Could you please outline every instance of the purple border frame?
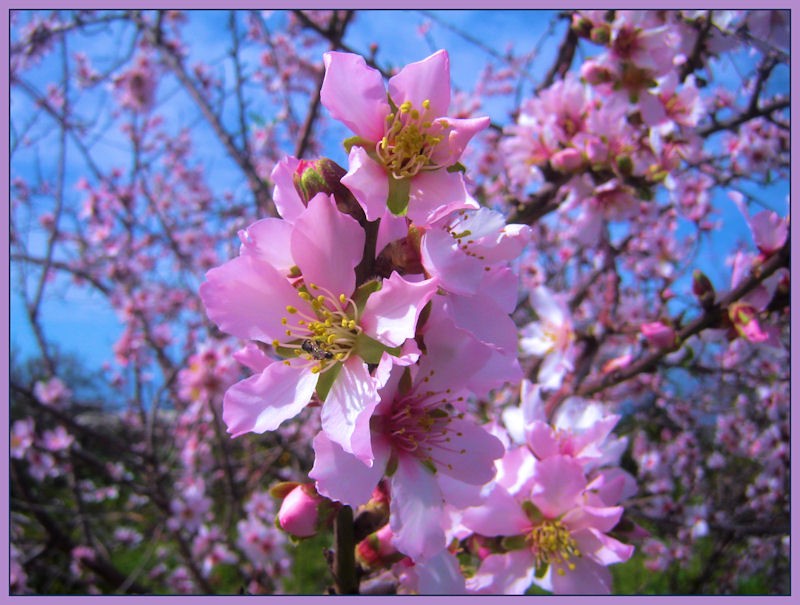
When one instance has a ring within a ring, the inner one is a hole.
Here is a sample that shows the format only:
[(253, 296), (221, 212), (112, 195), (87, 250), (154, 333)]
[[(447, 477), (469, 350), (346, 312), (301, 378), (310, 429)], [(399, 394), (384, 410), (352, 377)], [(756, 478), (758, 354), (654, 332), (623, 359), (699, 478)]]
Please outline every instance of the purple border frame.
[[(93, 605), (119, 605), (126, 603), (153, 605), (179, 605), (183, 603), (206, 605), (230, 604), (231, 596), (7, 596), (9, 573), (9, 513), (8, 490), (4, 488), (0, 495), (0, 603), (40, 605), (78, 604), (88, 601)], [(564, 3), (551, 0), (474, 0), (404, 0), (400, 2), (388, 0), (347, 0), (334, 3), (329, 0), (305, 0), (300, 3), (248, 0), (230, 0), (223, 8), (298, 8), (298, 4), (304, 8), (422, 9), (503, 9), (566, 8)], [(790, 596), (763, 597), (721, 596), (624, 596), (592, 597), (556, 596), (535, 597), (517, 596), (430, 596), (422, 598), (437, 605), (456, 605), (466, 600), (477, 605), (494, 604), (510, 605), (533, 599), (538, 603), (560, 600), (563, 605), (618, 605), (619, 601), (631, 604), (656, 602), (668, 605), (704, 605), (733, 601), (737, 604), (756, 604), (767, 600), (771, 603), (791, 603), (797, 600)], [(0, 28), (3, 40), (0, 56), (2, 60), (2, 82), (7, 92), (9, 82), (8, 59), (9, 9), (26, 9), (135, 7), (145, 9), (165, 8), (165, 4), (174, 9), (206, 9), (223, 7), (219, 0), (176, 0), (166, 3), (155, 0), (138, 0), (123, 2), (116, 0), (81, 0), (77, 2), (66, 0), (37, 0), (30, 4), (25, 0), (0, 0)], [(710, 2), (663, 0), (656, 5), (648, 5), (642, 0), (580, 0), (569, 8), (733, 8), (790, 9), (792, 32), (800, 32), (800, 9), (791, 12), (793, 0), (773, 0), (764, 6), (752, 1), (728, 0), (722, 7)], [(368, 596), (340, 597), (316, 596), (249, 596), (247, 603), (311, 605), (333, 598), (345, 603), (374, 604), (380, 602), (406, 602), (421, 597), (409, 596), (375, 597)], [(0, 307), (8, 319), (10, 295), (8, 245), (9, 210), (0, 213), (1, 234), (4, 242), (0, 267), (6, 294), (0, 298)], [(9, 385), (9, 321), (0, 322), (0, 340), (5, 344), (0, 351), (0, 376), (4, 385)], [(800, 375), (800, 330), (791, 329), (791, 368), (793, 378)], [(0, 94), (0, 138), (8, 142), (9, 93)], [(8, 201), (10, 172), (9, 161), (8, 156), (0, 165), (0, 187)], [(791, 576), (800, 578), (800, 553), (794, 540), (791, 546)], [(9, 457), (0, 455), (0, 485), (7, 486), (9, 477)], [(800, 77), (795, 77), (796, 63), (791, 63), (791, 94), (800, 100)], [(0, 451), (8, 452), (9, 433), (3, 429), (0, 433)], [(793, 149), (800, 149), (800, 128), (792, 129), (791, 141)], [(4, 427), (9, 425), (8, 396), (0, 410)], [(800, 414), (793, 414), (791, 422), (792, 434), (800, 434)], [(800, 285), (794, 280), (791, 285), (791, 301), (799, 301)], [(791, 251), (792, 266), (800, 266), (800, 252), (795, 244)], [(800, 488), (797, 472), (791, 475), (791, 493), (796, 494)], [(792, 510), (791, 534), (797, 536), (798, 514)], [(800, 234), (800, 227), (791, 222), (791, 239), (796, 243)], [(800, 35), (792, 40), (791, 48), (793, 56), (800, 51)], [(791, 306), (791, 327), (797, 326), (797, 307)], [(800, 459), (794, 456), (800, 440), (791, 441), (791, 458)], [(792, 123), (796, 121), (797, 106), (791, 108)], [(794, 385), (792, 380), (792, 403), (796, 399)], [(792, 162), (792, 178), (798, 166)]]

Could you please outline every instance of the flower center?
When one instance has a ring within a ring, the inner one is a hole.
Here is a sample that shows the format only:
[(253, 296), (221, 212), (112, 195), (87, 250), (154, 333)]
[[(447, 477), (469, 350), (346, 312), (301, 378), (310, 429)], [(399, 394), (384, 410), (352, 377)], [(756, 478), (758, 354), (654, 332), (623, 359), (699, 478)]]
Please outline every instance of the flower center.
[(363, 330), (358, 324), (358, 309), (354, 301), (342, 293), (335, 297), (331, 292), (312, 283), (307, 288), (320, 293), (314, 296), (308, 290), (298, 290), (298, 296), (310, 306), (313, 314), (308, 314), (291, 305), (285, 307), (288, 315), (281, 318), (289, 342), (285, 343), (273, 340), (273, 347), (292, 350), (295, 356), (300, 357), (312, 363), (311, 371), (315, 373), (323, 372), (339, 362), (347, 361), (358, 337)]
[(451, 470), (453, 465), (443, 459), (454, 452), (463, 454), (466, 450), (453, 446), (453, 437), (461, 437), (461, 433), (454, 430), (450, 425), (452, 421), (450, 391), (442, 392), (427, 391), (422, 393), (408, 395), (395, 402), (384, 429), (393, 443), (395, 449), (404, 451), (413, 455), (432, 470), (441, 467)]
[(557, 570), (558, 575), (564, 575), (563, 564), (570, 570), (575, 570), (575, 564), (569, 559), (581, 556), (577, 544), (567, 528), (558, 520), (545, 520), (539, 525), (533, 528), (525, 538), (534, 555), (537, 569), (552, 564), (560, 565)]
[(376, 155), (395, 179), (411, 178), (422, 170), (432, 170), (440, 167), (432, 162), (431, 157), (436, 147), (444, 138), (449, 125), (444, 119), (433, 123), (429, 117), (430, 101), (426, 99), (423, 103), (423, 113), (413, 107), (411, 101), (406, 101), (394, 112), (386, 115), (387, 127), (385, 135), (376, 145)]

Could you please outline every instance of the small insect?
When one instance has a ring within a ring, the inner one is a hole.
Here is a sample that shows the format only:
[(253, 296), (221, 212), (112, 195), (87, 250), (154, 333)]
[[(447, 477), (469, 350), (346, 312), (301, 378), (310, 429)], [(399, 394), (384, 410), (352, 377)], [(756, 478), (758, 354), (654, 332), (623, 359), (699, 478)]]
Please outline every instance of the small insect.
[(328, 360), (333, 358), (335, 356), (331, 353), (322, 349), (317, 341), (306, 339), (301, 344), (301, 349), (317, 360)]

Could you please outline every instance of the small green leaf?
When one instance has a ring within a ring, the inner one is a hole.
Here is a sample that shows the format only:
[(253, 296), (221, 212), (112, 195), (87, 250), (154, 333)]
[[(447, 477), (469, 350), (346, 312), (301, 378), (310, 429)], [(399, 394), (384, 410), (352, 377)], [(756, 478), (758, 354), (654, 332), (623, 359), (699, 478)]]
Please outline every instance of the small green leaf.
[(343, 365), (342, 363), (337, 363), (326, 371), (321, 374), (320, 375), (316, 388), (317, 395), (321, 401), (325, 401), (330, 390), (333, 384), (341, 370)]
[(410, 179), (406, 178), (397, 179), (389, 175), (389, 191), (387, 201), (387, 206), (394, 215), (403, 216), (406, 214), (410, 197)]
[(388, 352), (392, 355), (396, 356), (400, 354), (400, 347), (389, 347), (370, 337), (364, 333), (360, 333), (357, 338), (354, 347), (356, 354), (369, 364), (378, 364), (384, 352)]
[(371, 280), (358, 287), (352, 298), (355, 303), (360, 315), (364, 310), (368, 297), (373, 293), (381, 289), (381, 283), (377, 280)]

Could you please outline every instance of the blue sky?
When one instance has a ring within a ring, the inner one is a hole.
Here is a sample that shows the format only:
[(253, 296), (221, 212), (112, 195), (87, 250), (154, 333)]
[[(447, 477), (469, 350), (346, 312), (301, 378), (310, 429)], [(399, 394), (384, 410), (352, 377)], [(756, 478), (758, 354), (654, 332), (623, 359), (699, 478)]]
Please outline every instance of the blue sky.
[[(440, 47), (450, 51), (453, 87), (464, 90), (472, 89), (482, 68), (492, 57), (484, 50), (466, 41), (459, 32), (478, 37), (487, 45), (502, 53), (508, 44), (513, 44), (517, 55), (525, 54), (537, 46), (554, 21), (555, 11), (486, 11), (464, 10), (433, 11), (430, 17), (414, 10), (359, 12), (344, 41), (355, 50), (366, 53), (372, 42), (379, 44), (378, 60), (382, 65), (390, 58), (396, 66), (421, 59)], [(93, 368), (111, 358), (111, 347), (122, 329), (114, 313), (99, 296), (58, 281), (45, 301), (43, 312), (46, 333), (65, 350), (77, 353)], [(157, 110), (173, 127), (190, 126), (209, 183), (219, 192), (229, 189), (244, 194), (243, 178), (231, 161), (217, 153), (218, 145), (194, 106), (175, 93), (176, 86), (161, 85)], [(192, 59), (214, 63), (228, 52), (227, 11), (190, 12), (188, 22), (183, 28)], [(712, 242), (699, 261), (719, 288), (727, 287), (729, 271), (719, 260), (719, 250), (730, 249), (729, 239), (750, 241), (744, 221), (728, 199), (717, 199), (725, 229), (712, 233)], [(131, 33), (130, 29), (121, 35), (117, 31), (70, 39), (70, 53), (84, 49), (91, 57), (102, 56), (109, 66), (127, 53)], [(124, 139), (113, 128), (103, 133), (96, 149), (101, 166), (126, 165), (130, 162)], [(31, 334), (16, 294), (15, 273), (12, 269), (11, 341), (24, 354), (34, 350)], [(566, 24), (558, 21), (549, 43), (542, 46), (540, 56), (531, 69), (535, 78), (542, 78), (542, 66), (550, 66)], [(51, 156), (22, 152), (13, 157), (12, 174), (26, 174), (55, 160)], [(49, 82), (59, 79), (59, 65), (51, 58), (25, 76), (42, 91)], [(759, 192), (768, 206), (785, 215), (788, 182), (776, 184), (773, 190)], [(731, 63), (714, 66), (718, 83), (738, 87), (739, 83)], [(68, 199), (77, 204), (81, 198), (70, 187), (85, 168), (76, 160), (68, 168)], [(108, 98), (108, 91), (100, 91), (79, 109), (88, 115), (101, 110)], [(496, 122), (507, 123), (508, 106), (490, 101), (484, 109)], [(31, 111), (22, 96), (12, 93), (12, 109), (16, 118)], [(286, 15), (276, 11), (265, 15), (270, 26), (277, 30)], [(252, 48), (244, 57), (251, 70), (257, 69), (260, 50)], [(341, 164), (346, 161), (337, 141), (327, 152)], [(232, 75), (228, 61), (219, 74), (230, 83)], [(419, 34), (419, 26), (432, 20), (430, 32), (424, 37)], [(453, 29), (442, 27), (437, 20), (446, 21)], [(785, 76), (785, 87), (788, 94), (788, 72)], [(349, 135), (342, 127), (341, 138)], [(738, 57), (736, 61), (747, 61), (747, 57)]]

